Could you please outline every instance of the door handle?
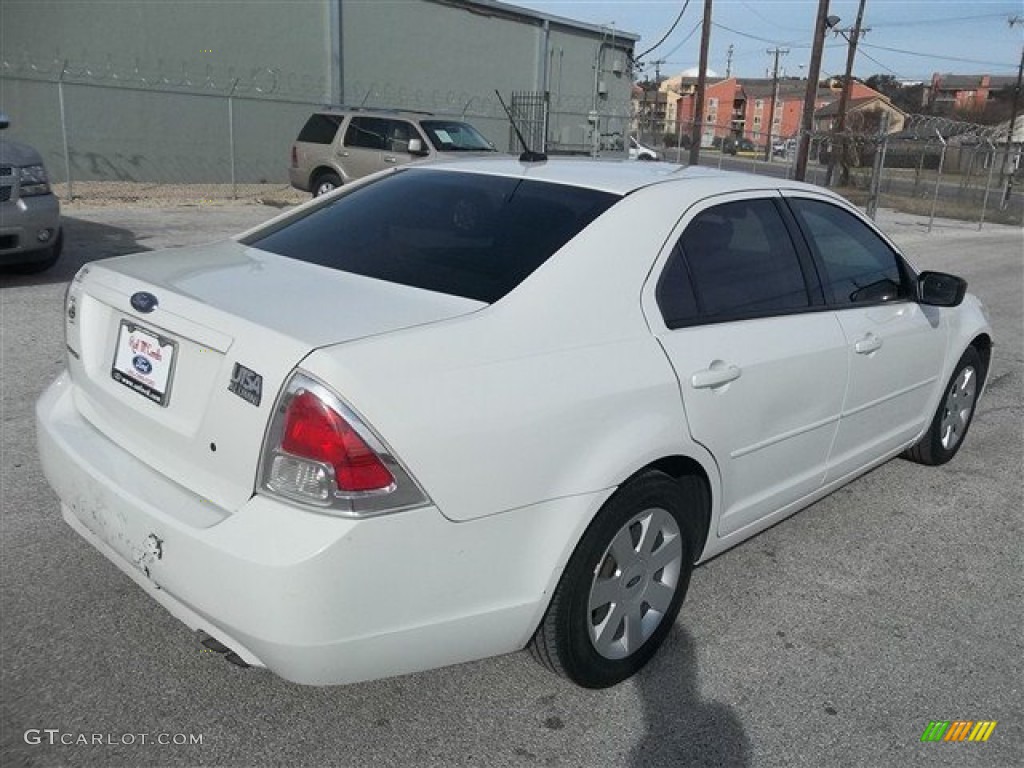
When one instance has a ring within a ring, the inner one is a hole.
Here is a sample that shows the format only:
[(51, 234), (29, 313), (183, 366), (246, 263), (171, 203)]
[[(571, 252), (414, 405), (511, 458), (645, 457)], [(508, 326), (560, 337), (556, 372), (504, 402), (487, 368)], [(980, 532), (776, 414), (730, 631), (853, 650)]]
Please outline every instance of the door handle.
[(694, 389), (714, 388), (722, 386), (737, 379), (741, 376), (741, 369), (736, 366), (715, 362), (707, 369), (691, 374), (691, 384)]
[(859, 354), (869, 354), (881, 348), (883, 343), (881, 338), (869, 332), (863, 337), (857, 340), (854, 345), (855, 352)]
[(397, 157), (395, 156), (386, 156), (383, 158), (385, 162), (390, 163), (396, 163), (397, 161)]

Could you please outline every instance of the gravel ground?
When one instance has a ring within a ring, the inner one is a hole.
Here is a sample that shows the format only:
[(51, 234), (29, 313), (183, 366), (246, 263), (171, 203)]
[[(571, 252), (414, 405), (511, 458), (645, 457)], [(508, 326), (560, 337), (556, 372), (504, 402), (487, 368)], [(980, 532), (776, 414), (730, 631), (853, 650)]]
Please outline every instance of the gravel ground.
[(239, 205), (266, 205), (277, 207), (297, 204), (309, 200), (310, 195), (285, 184), (239, 184), (233, 190), (231, 184), (163, 184), (134, 182), (80, 181), (72, 183), (70, 196), (67, 183), (54, 184), (53, 189), (66, 213), (83, 209), (113, 207), (233, 207)]

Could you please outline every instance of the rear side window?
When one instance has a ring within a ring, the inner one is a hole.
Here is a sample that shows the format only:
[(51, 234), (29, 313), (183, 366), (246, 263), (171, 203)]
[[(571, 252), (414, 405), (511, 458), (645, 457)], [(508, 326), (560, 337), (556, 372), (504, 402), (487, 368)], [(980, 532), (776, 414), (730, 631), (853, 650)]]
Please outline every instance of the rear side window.
[(619, 196), (605, 192), (525, 179), (456, 172), (419, 169), (400, 171), (358, 188), (298, 219), (246, 240), (246, 244), (285, 256), (365, 276), (490, 303), (501, 299), (617, 200)]
[(658, 300), (667, 325), (674, 328), (698, 320), (716, 320), (798, 310), (810, 305), (804, 274), (795, 248), (779, 212), (771, 200), (753, 199), (727, 203), (709, 208), (696, 216), (686, 228), (670, 258), (658, 286)]
[(301, 142), (324, 144), (329, 144), (333, 142), (342, 119), (341, 115), (321, 114), (314, 114), (308, 120), (300, 132), (297, 140)]
[(832, 303), (842, 305), (860, 304), (905, 299), (910, 295), (899, 258), (887, 243), (854, 215), (834, 205), (816, 200), (793, 198), (788, 201), (823, 272), (822, 277), (826, 294)]

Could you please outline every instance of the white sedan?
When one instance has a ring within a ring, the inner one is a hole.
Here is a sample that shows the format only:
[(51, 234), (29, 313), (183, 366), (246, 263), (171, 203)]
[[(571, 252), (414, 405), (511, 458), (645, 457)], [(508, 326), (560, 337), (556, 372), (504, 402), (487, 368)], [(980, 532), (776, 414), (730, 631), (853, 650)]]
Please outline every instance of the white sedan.
[(310, 684), (350, 683), (530, 648), (541, 662), (584, 687), (607, 687), (633, 674), (652, 656), (676, 621), (695, 564), (715, 556), (898, 454), (929, 465), (950, 461), (962, 444), (990, 365), (992, 333), (983, 308), (957, 276), (915, 270), (858, 210), (833, 193), (799, 183), (661, 164), (567, 160), (529, 163), (498, 158), (401, 168), (348, 185), (224, 243), (117, 257), (85, 266), (69, 286), (65, 306), (67, 367), (37, 403), (38, 437), (42, 465), (68, 524), (204, 640), (237, 664), (262, 665), (290, 680)]

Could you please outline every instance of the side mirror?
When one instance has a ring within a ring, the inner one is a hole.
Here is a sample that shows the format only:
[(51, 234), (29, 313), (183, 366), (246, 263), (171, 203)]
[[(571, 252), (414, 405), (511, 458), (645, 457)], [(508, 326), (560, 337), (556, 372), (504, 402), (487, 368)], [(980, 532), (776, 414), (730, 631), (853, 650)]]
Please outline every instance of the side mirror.
[(945, 273), (927, 271), (920, 274), (918, 280), (918, 295), (920, 303), (927, 305), (946, 307), (956, 307), (963, 301), (967, 287), (967, 281), (957, 276)]
[(8, 128), (10, 123), (8, 117), (6, 113), (0, 112), (0, 130)]
[(429, 152), (425, 149), (422, 138), (413, 138), (408, 141), (408, 151), (410, 155), (426, 156)]

